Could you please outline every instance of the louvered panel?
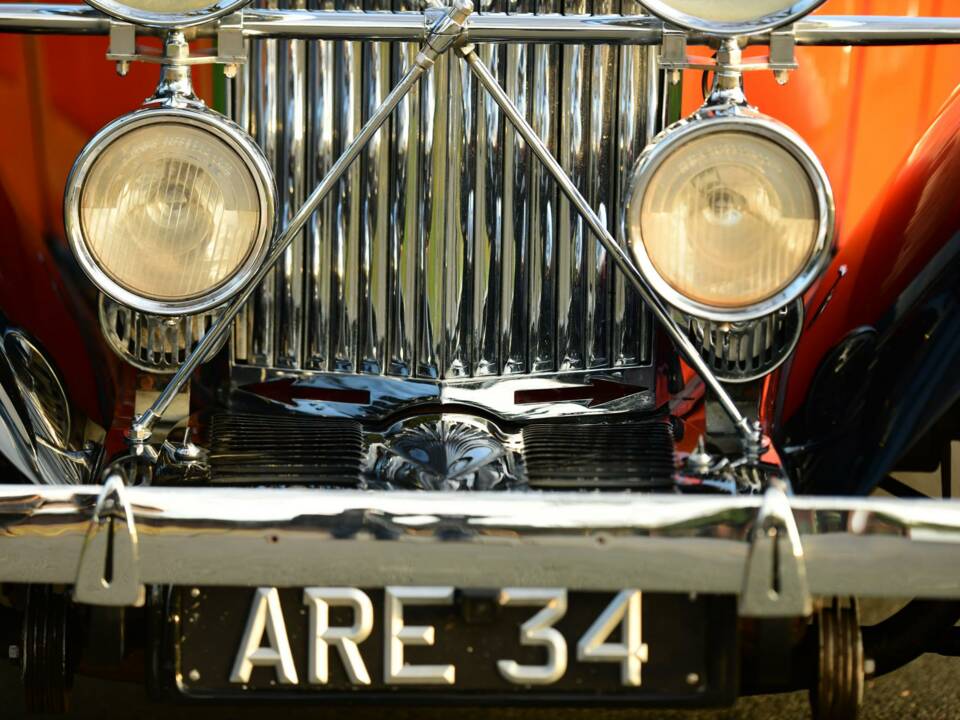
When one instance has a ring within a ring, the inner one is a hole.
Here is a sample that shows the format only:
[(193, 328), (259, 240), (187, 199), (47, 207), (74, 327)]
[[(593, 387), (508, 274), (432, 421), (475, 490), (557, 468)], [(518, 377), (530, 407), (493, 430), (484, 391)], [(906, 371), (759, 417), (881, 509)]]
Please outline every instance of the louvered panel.
[[(252, 366), (440, 379), (647, 365), (651, 330), (648, 315), (546, 172), (455, 55), (441, 58), (359, 157), (237, 321), (233, 361)], [(649, 48), (504, 44), (478, 47), (478, 53), (615, 233), (629, 170), (656, 126), (656, 61)], [(290, 216), (409, 66), (419, 47), (408, 43), (252, 40), (250, 65), (235, 85), (230, 111), (260, 142), (277, 174), (282, 217)], [(633, 0), (483, 0), (478, 11), (518, 14), (596, 12), (639, 11)], [(287, 0), (310, 3), (311, 9), (363, 9), (369, 12), (418, 12), (414, 0)]]

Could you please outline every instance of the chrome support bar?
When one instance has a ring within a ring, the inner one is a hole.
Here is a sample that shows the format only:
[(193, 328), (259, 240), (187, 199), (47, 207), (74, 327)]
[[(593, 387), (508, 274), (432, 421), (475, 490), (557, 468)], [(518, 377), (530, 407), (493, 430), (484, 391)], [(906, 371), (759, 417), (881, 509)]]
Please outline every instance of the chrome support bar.
[[(529, 42), (584, 44), (604, 43), (623, 44), (661, 44), (664, 24), (657, 19), (645, 16), (542, 15), (485, 13), (471, 19), (469, 39), (476, 43)], [(421, 42), (429, 35), (431, 14), (347, 11), (272, 10), (247, 8), (243, 12), (243, 32), (246, 37), (297, 38), (337, 40), (372, 40)], [(814, 15), (793, 24), (797, 45), (883, 45), (960, 43), (960, 18), (880, 16), (825, 16)], [(105, 35), (109, 32), (110, 18), (89, 7), (82, 5), (10, 3), (0, 5), (0, 32)], [(200, 36), (216, 35), (218, 22), (190, 30)], [(770, 33), (749, 37), (752, 44), (769, 43)], [(694, 34), (690, 39), (691, 45), (708, 39)], [(151, 32), (141, 27), (140, 32)]]
[(742, 414), (731, 397), (688, 337), (673, 318), (670, 311), (637, 268), (629, 255), (614, 238), (546, 145), (477, 54), (472, 44), (458, 46), (457, 51), (465, 60), (482, 85), (553, 177), (558, 186), (576, 209), (616, 264), (629, 280), (677, 346), (684, 358), (705, 382), (729, 416), (748, 447), (758, 443), (758, 432)]
[(188, 381), (193, 372), (218, 345), (231, 328), (234, 319), (271, 269), (279, 260), (330, 191), (335, 187), (342, 176), (401, 101), (441, 54), (447, 50), (458, 38), (465, 22), (474, 9), (471, 0), (456, 0), (434, 25), (421, 50), (406, 73), (384, 100), (289, 222), (283, 232), (275, 241), (265, 262), (246, 284), (241, 292), (223, 309), (218, 318), (153, 403), (147, 410), (131, 424), (130, 439), (136, 443), (144, 443), (150, 438), (153, 427), (162, 416), (179, 391)]
[[(770, 499), (762, 496), (727, 497), (626, 494), (385, 492), (296, 489), (126, 487), (125, 501), (136, 527), (139, 582), (146, 584), (295, 587), (314, 585), (376, 587), (392, 584), (452, 585), (460, 588), (551, 587), (598, 591), (637, 587), (650, 592), (691, 592), (742, 595), (759, 530), (771, 527)], [(784, 601), (784, 612), (803, 610), (803, 596), (960, 598), (960, 501), (778, 496), (774, 516), (788, 522), (802, 556), (808, 590)], [(73, 584), (77, 579), (86, 536), (103, 490), (98, 486), (47, 486), (1, 485), (0, 490), (0, 582)]]

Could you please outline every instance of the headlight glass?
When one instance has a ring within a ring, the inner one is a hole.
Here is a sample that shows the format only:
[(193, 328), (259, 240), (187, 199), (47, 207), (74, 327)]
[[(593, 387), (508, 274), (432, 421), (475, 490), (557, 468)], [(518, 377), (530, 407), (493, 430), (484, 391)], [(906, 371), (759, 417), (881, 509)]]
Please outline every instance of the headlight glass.
[(634, 173), (625, 213), (626, 239), (639, 268), (657, 292), (672, 306), (691, 316), (722, 322), (746, 321), (764, 316), (799, 298), (827, 266), (831, 258), (834, 210), (829, 181), (816, 157), (797, 135), (778, 123), (749, 110), (722, 117), (699, 114), (664, 133), (645, 151)]
[(196, 297), (216, 287), (232, 276), (250, 253), (259, 227), (259, 205), (255, 183), (239, 156), (203, 130), (187, 126), (154, 126), (138, 128), (115, 141), (93, 164), (81, 196), (81, 225), (88, 247), (101, 268), (120, 285), (137, 294), (156, 299), (184, 300)]
[(225, 301), (245, 278), (256, 270), (265, 255), (272, 225), (272, 183), (259, 167), (256, 157), (239, 145), (228, 143), (213, 121), (190, 121), (189, 117), (150, 120), (149, 116), (95, 139), (81, 155), (72, 181), (77, 184), (67, 202), (68, 231), (77, 256), (95, 283), (118, 302), (145, 312), (176, 314), (199, 312)]
[(700, 303), (720, 307), (736, 307), (754, 304), (773, 296), (791, 282), (809, 261), (816, 239), (819, 222), (814, 192), (804, 170), (785, 149), (766, 139), (744, 133), (724, 132), (691, 140), (678, 149), (654, 172), (639, 210), (639, 239), (659, 275), (680, 293)]

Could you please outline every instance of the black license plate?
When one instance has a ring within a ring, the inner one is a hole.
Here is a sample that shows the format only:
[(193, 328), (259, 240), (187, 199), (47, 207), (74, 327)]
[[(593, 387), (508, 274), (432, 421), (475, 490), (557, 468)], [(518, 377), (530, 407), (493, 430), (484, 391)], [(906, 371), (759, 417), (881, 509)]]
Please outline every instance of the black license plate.
[(167, 621), (168, 635), (174, 643), (173, 666), (178, 693), (194, 697), (316, 698), (456, 700), (511, 703), (546, 700), (705, 705), (724, 704), (734, 697), (737, 659), (735, 599), (726, 597), (642, 593), (634, 589), (615, 592), (567, 592), (561, 589), (456, 590), (442, 587), (400, 587), (383, 589), (331, 588), (183, 588), (174, 590)]

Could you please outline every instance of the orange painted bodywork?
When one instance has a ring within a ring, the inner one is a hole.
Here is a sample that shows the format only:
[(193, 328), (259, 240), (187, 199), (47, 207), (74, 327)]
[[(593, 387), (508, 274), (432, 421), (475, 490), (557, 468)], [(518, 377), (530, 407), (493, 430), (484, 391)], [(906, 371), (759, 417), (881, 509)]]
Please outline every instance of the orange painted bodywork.
[[(883, 194), (890, 181), (960, 81), (960, 47), (800, 48), (800, 68), (785, 87), (778, 86), (770, 73), (750, 73), (745, 84), (750, 102), (796, 129), (821, 157), (837, 196), (839, 252), (826, 277), (831, 280), (841, 264), (850, 270), (817, 325), (805, 336), (793, 362), (781, 417), (787, 419), (801, 403), (808, 383), (825, 352), (851, 328), (876, 319), (915, 272), (938, 249), (929, 237), (904, 250), (901, 236), (875, 231), (878, 214), (891, 199)], [(70, 38), (0, 35), (0, 201), (3, 237), (0, 243), (0, 310), (39, 339), (63, 371), (70, 394), (86, 414), (96, 416), (94, 365), (105, 361), (116, 369), (117, 362), (108, 351), (97, 358), (77, 349), (90, 346), (75, 318), (84, 311), (54, 268), (53, 255), (68, 252), (63, 237), (61, 205), (65, 181), (75, 156), (93, 133), (106, 122), (137, 107), (152, 90), (157, 68), (134, 63), (128, 78), (117, 78), (113, 65), (104, 59), (107, 38)], [(819, 12), (827, 14), (926, 15), (960, 14), (957, 0), (829, 0)], [(685, 107), (690, 112), (701, 102), (699, 74), (689, 72), (685, 85)], [(202, 93), (209, 96), (209, 75), (201, 75), (197, 80)], [(952, 128), (960, 128), (960, 103), (953, 110)], [(812, 298), (814, 308), (826, 291), (827, 281)]]

